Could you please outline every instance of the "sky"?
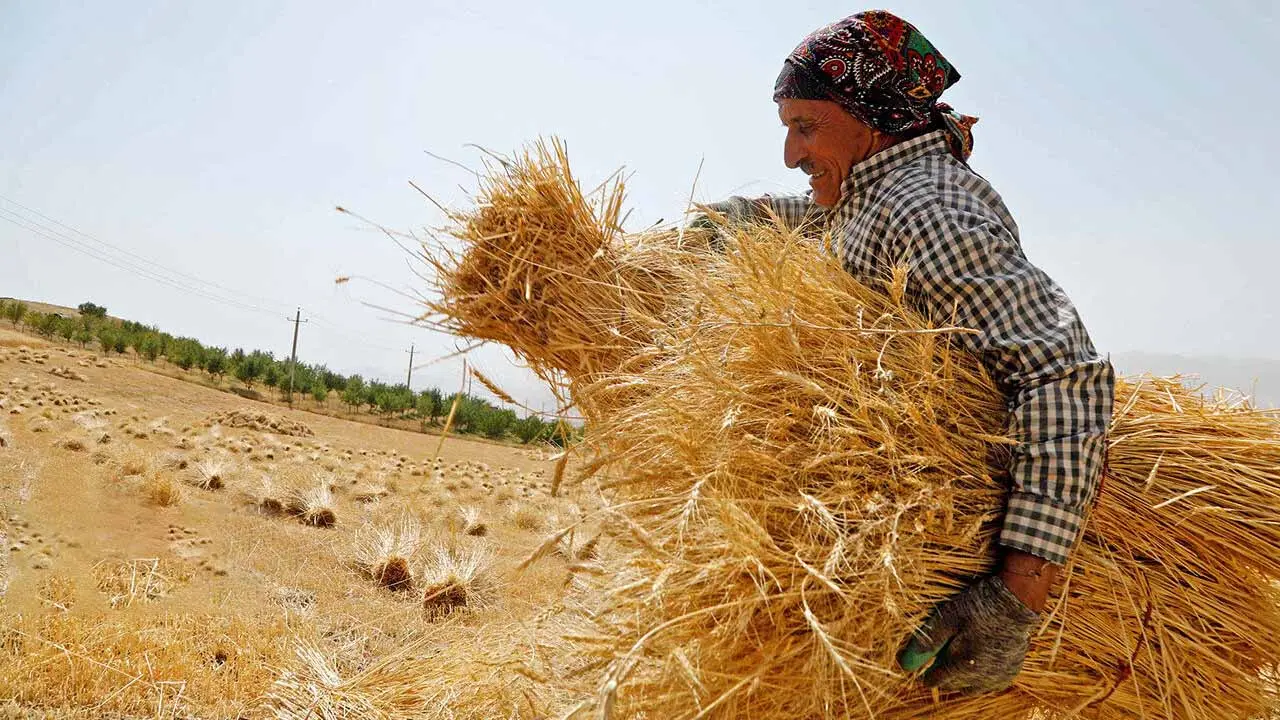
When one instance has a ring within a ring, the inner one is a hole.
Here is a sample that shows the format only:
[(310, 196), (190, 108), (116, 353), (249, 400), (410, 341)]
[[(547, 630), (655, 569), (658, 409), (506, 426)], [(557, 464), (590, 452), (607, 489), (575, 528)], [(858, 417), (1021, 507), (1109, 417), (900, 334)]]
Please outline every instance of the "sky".
[[(411, 295), (425, 289), (406, 253), (374, 228), (333, 210), (338, 204), (389, 228), (410, 233), (441, 224), (441, 214), (409, 185), (410, 180), (447, 205), (466, 208), (482, 158), (474, 145), (505, 153), (547, 134), (566, 139), (575, 172), (587, 187), (626, 167), (631, 228), (680, 217), (688, 201), (803, 190), (805, 178), (782, 164), (783, 131), (769, 96), (781, 62), (804, 34), (861, 8), (833, 2), (485, 2), (71, 2), (0, 0), (0, 294), (66, 305), (95, 301), (114, 314), (217, 345), (289, 353), (294, 308), (302, 307), (299, 358), (390, 381), (403, 380), (412, 343), (417, 363), (447, 356), (461, 346), (456, 339), (410, 326), (395, 314), (419, 311)], [(1280, 200), (1275, 64), (1265, 53), (1280, 44), (1280, 2), (900, 2), (887, 7), (916, 24), (963, 75), (943, 99), (979, 119), (972, 166), (998, 188), (1019, 224), (1025, 252), (1068, 291), (1101, 352), (1167, 353), (1280, 360), (1276, 210)], [(549, 395), (499, 347), (472, 351), (470, 360), (517, 398), (550, 409)], [(418, 368), (412, 384), (453, 389), (461, 377), (456, 357)], [(335, 277), (368, 279), (336, 286)]]

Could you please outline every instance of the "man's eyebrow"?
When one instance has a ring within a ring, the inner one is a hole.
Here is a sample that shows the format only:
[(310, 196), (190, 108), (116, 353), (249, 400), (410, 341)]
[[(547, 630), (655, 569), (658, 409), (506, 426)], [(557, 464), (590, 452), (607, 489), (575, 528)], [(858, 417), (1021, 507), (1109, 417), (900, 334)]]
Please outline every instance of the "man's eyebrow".
[(805, 115), (797, 115), (782, 120), (782, 124), (785, 126), (795, 123), (801, 123), (812, 122), (812, 118)]

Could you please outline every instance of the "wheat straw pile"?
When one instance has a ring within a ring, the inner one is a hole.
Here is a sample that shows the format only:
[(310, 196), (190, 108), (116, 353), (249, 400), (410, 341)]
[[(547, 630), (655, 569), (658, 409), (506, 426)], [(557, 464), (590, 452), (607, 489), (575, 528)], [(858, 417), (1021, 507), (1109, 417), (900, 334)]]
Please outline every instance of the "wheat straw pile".
[(1119, 384), (1104, 490), (1034, 640), (1026, 666), (1011, 691), (985, 696), (934, 695), (897, 669), (893, 654), (930, 608), (991, 567), (1006, 482), (991, 476), (1007, 454), (1001, 398), (976, 360), (950, 348), (949, 338), (965, 329), (933, 327), (905, 304), (901, 274), (874, 288), (858, 283), (813, 242), (773, 226), (736, 229), (720, 253), (679, 234), (626, 239), (618, 229), (620, 183), (588, 197), (573, 183), (561, 145), (540, 146), (490, 176), (474, 211), (453, 217), (462, 249), (452, 256), (428, 249), (438, 282), (431, 320), (462, 334), (508, 344), (544, 377), (567, 388), (586, 415), (586, 469), (616, 494), (609, 518), (620, 540), (611, 556), (576, 576), (574, 601), (586, 608), (593, 626), (569, 636), (576, 651), (597, 657), (599, 691), (572, 710), (583, 717), (931, 718), (1261, 718), (1277, 710), (1273, 676), (1280, 652), (1280, 421), (1243, 403), (1204, 399), (1173, 380), (1146, 378)]

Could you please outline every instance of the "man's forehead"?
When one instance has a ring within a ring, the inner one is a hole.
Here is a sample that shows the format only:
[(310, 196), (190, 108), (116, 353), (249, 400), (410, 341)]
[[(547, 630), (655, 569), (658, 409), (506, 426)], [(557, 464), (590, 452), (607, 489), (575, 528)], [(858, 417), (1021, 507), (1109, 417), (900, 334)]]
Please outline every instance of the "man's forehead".
[(822, 103), (818, 101), (790, 100), (783, 100), (778, 103), (779, 116), (784, 124), (811, 120), (823, 115), (824, 108)]

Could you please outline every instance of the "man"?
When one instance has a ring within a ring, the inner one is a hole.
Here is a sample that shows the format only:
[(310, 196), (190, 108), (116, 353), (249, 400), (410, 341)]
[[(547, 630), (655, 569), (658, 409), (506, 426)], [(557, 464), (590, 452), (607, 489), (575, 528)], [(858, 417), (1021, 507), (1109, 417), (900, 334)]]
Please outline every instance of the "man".
[(997, 571), (938, 607), (898, 653), (901, 666), (910, 672), (926, 667), (923, 682), (945, 690), (989, 692), (1007, 688), (1020, 670), (1059, 565), (1065, 563), (1099, 483), (1107, 425), (1112, 411), (1114, 371), (1096, 352), (1073, 306), (1059, 287), (1023, 255), (1015, 222), (992, 187), (967, 166), (975, 118), (959, 115), (937, 99), (960, 75), (916, 28), (888, 12), (868, 10), (813, 32), (787, 57), (773, 94), (786, 129), (785, 164), (809, 175), (809, 196), (730, 200), (710, 206), (733, 221), (774, 215), (794, 227), (808, 222), (828, 230), (847, 270), (865, 280), (881, 278), (896, 265), (907, 264), (913, 304), (936, 320), (981, 331), (955, 339), (983, 360), (1008, 400), (1011, 432), (1018, 442), (1009, 469), (1012, 485), (999, 540), (1003, 553)]

